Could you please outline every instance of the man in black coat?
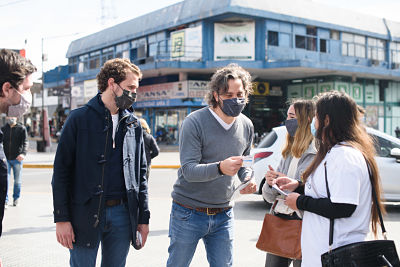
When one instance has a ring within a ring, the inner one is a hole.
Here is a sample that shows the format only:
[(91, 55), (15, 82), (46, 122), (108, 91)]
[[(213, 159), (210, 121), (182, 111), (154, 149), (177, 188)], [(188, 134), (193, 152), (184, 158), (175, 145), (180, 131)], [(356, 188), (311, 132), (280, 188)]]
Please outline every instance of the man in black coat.
[[(4, 113), (10, 116), (17, 117), (21, 116), (29, 110), (32, 100), (32, 95), (30, 89), (33, 85), (32, 74), (36, 71), (36, 67), (31, 62), (12, 50), (2, 49), (0, 53), (0, 113)], [(6, 159), (3, 148), (3, 134), (0, 130), (0, 237), (2, 232), (2, 221), (4, 213), (5, 201), (7, 190), (7, 170)]]
[[(8, 177), (11, 177), (11, 170), (13, 170), (14, 179), (13, 196), (13, 206), (17, 206), (20, 195), (21, 187), (21, 176), (23, 161), (26, 155), (28, 146), (28, 142), (27, 133), (26, 129), (24, 125), (18, 122), (16, 117), (7, 117), (7, 124), (1, 128), (4, 135), (4, 149), (7, 160), (8, 166)], [(8, 199), (8, 195), (6, 198), (6, 204)]]
[(112, 59), (105, 63), (97, 77), (99, 93), (84, 106), (72, 111), (64, 125), (55, 157), (52, 183), (54, 211), (57, 241), (70, 251), (70, 266), (94, 267), (100, 242), (102, 249), (102, 266), (124, 266), (131, 242), (136, 249), (140, 249), (145, 244), (149, 230), (149, 217), (145, 152), (141, 126), (131, 107), (136, 98), (136, 91), (142, 74), (138, 67), (126, 59)]

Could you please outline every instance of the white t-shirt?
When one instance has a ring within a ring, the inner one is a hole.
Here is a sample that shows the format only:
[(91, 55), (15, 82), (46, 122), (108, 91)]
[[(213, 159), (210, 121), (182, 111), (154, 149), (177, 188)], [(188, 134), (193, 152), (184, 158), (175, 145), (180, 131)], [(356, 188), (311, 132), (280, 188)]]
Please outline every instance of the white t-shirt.
[[(334, 220), (334, 232), (332, 248), (334, 248), (355, 242), (363, 241), (368, 233), (371, 216), (372, 195), (371, 190), (371, 185), (366, 162), (361, 152), (349, 146), (335, 145), (325, 157), (313, 174), (307, 180), (305, 187), (305, 195), (315, 198), (327, 198), (324, 165), (326, 161), (328, 183), (331, 196), (332, 203), (345, 203), (358, 205), (356, 209), (350, 217), (337, 219)], [(302, 267), (316, 267), (321, 266), (321, 260), (320, 255), (329, 250), (329, 219), (310, 212), (305, 211), (303, 218), (301, 242), (302, 254)]]
[(119, 115), (118, 113), (116, 114), (110, 116), (112, 116), (113, 128), (112, 137), (113, 141), (115, 140), (115, 136), (116, 130), (118, 123)]

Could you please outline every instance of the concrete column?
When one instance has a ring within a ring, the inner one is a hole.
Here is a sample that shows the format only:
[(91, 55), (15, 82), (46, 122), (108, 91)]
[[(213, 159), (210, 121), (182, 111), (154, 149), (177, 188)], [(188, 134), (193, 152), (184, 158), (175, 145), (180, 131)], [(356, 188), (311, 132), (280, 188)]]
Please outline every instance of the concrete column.
[(185, 72), (179, 72), (179, 81), (186, 81), (188, 77), (187, 73)]

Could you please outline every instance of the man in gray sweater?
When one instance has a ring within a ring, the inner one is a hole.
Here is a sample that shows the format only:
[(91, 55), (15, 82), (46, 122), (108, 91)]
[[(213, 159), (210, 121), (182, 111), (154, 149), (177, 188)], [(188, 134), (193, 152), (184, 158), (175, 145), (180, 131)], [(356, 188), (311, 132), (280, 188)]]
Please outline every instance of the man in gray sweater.
[[(251, 75), (246, 71), (234, 63), (216, 71), (211, 79), (207, 99), (209, 106), (189, 114), (182, 124), (179, 143), (181, 167), (178, 171), (178, 177), (172, 192), (173, 203), (170, 217), (169, 234), (170, 239), (168, 267), (178, 267), (189, 266), (197, 246), (199, 240), (202, 239), (205, 245), (208, 260), (211, 267), (217, 267), (232, 266), (233, 260), (233, 201), (231, 197), (234, 190), (234, 179), (236, 174), (242, 182), (251, 178), (252, 169), (242, 167), (242, 156), (249, 154), (254, 136), (254, 129), (251, 120), (241, 113), (248, 100), (248, 96), (252, 93)], [(252, 179), (247, 186), (239, 192), (245, 194), (254, 193), (256, 189), (256, 184)]]

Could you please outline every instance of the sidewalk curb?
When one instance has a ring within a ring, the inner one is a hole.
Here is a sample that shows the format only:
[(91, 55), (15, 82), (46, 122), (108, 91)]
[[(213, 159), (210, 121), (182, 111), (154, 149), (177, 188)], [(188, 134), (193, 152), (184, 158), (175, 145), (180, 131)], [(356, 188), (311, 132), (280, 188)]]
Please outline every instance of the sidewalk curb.
[[(23, 168), (47, 168), (51, 169), (53, 168), (53, 164), (23, 164)], [(180, 168), (180, 165), (152, 165), (151, 168), (154, 169), (176, 169)]]

